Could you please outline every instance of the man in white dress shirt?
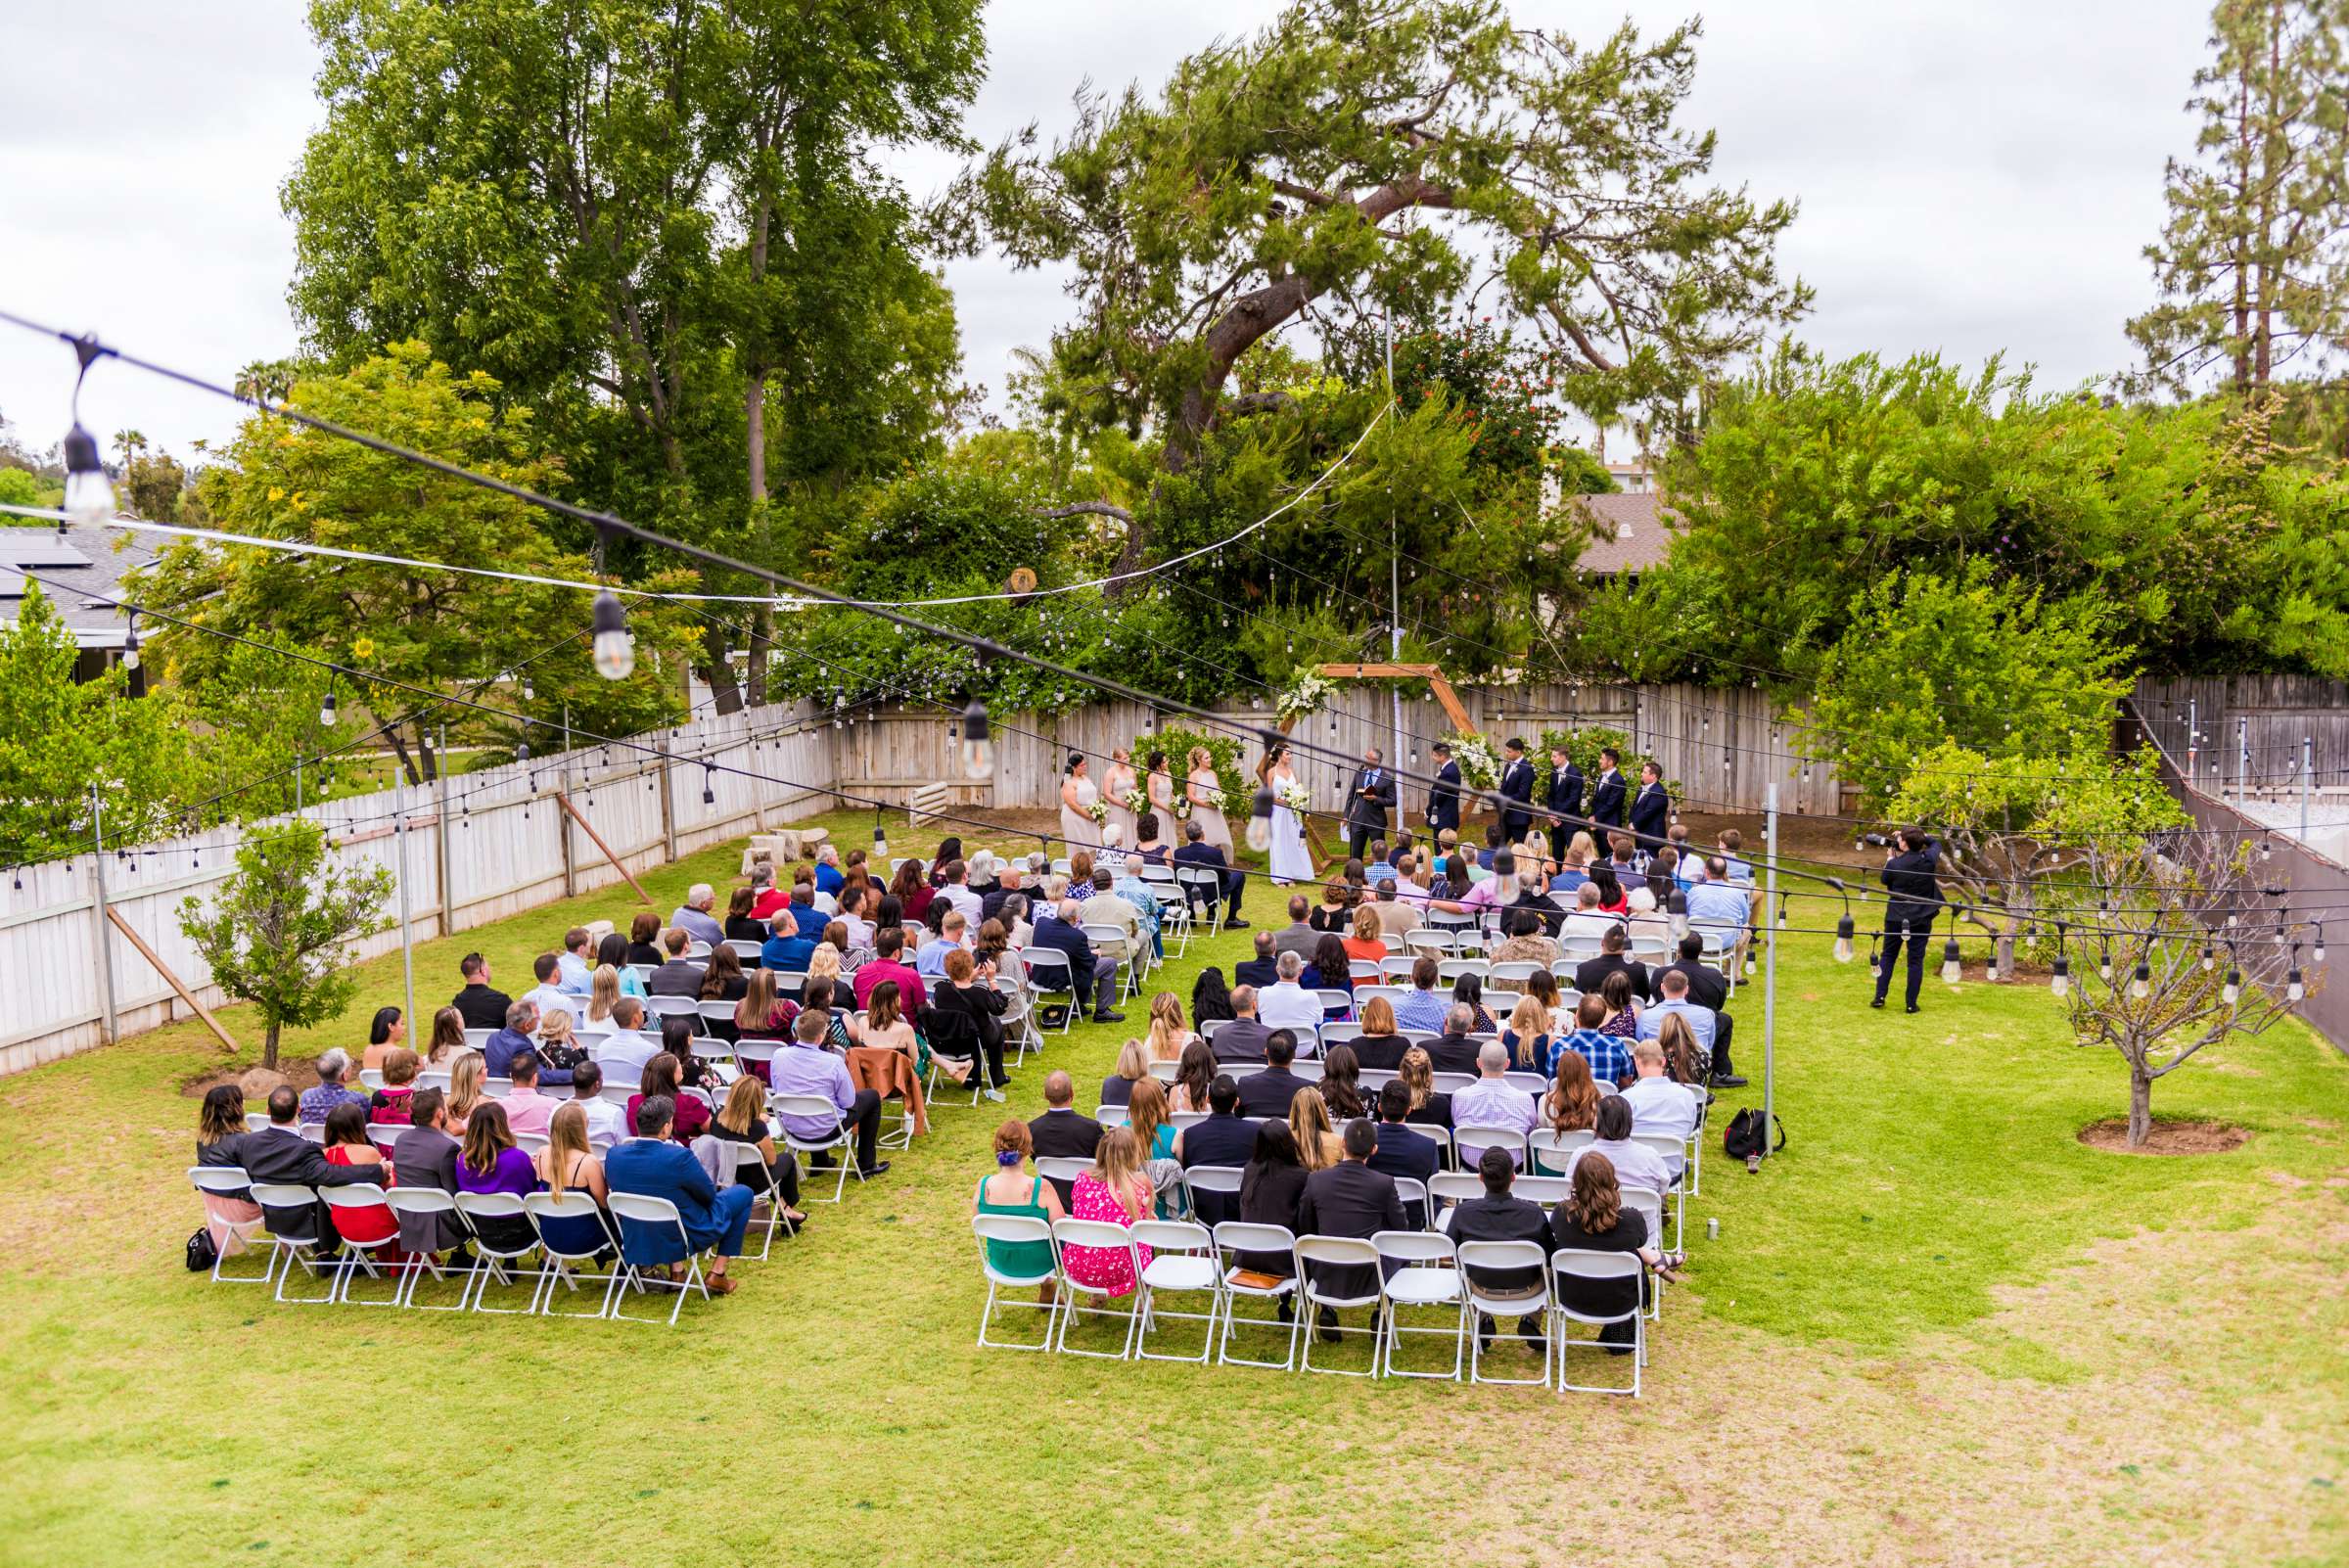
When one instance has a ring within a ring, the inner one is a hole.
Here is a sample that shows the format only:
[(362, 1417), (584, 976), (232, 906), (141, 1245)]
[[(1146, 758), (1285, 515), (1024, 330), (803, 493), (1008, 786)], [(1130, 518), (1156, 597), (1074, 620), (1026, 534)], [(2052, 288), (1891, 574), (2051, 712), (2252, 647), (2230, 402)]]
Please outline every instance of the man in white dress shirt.
[(1694, 1090), (1671, 1080), (1666, 1074), (1663, 1050), (1654, 1038), (1640, 1038), (1633, 1048), (1637, 1080), (1619, 1092), (1633, 1110), (1633, 1133), (1666, 1135), (1678, 1140), (1675, 1149), (1664, 1158), (1670, 1176), (1678, 1181), (1684, 1166), (1686, 1137), (1694, 1130), (1701, 1107)]
[(1275, 964), (1277, 979), (1274, 985), (1263, 989), (1258, 997), (1258, 1018), (1268, 1029), (1286, 1028), (1299, 1033), (1300, 1040), (1310, 1040), (1322, 1022), (1324, 1009), (1317, 993), (1304, 989), (1299, 982), (1305, 965), (1304, 956), (1294, 951), (1280, 953)]
[(615, 1005), (610, 1016), (615, 1030), (592, 1047), (592, 1056), (610, 1084), (632, 1086), (640, 1082), (645, 1064), (662, 1049), (659, 1039), (638, 1033), (646, 1012), (640, 999), (623, 995)]

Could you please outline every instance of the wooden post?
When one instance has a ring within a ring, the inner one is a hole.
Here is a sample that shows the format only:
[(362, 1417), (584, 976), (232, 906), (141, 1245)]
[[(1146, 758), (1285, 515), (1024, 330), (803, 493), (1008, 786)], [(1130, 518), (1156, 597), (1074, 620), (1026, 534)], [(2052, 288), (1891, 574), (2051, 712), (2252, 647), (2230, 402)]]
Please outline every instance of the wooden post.
[[(625, 866), (619, 855), (614, 853), (565, 792), (557, 791), (555, 799), (566, 818), (565, 835), (567, 850), (570, 843), (568, 822), (576, 822), (610, 862), (635, 892), (643, 903), (651, 906), (654, 901)], [(572, 872), (569, 853), (566, 857), (567, 888)]]
[(124, 937), (149, 964), (163, 977), (177, 994), (232, 1053), (240, 1047), (211, 1013), (128, 923), (115, 906), (108, 905), (105, 916)]
[(567, 752), (558, 774), (557, 802), (564, 808), (557, 818), (560, 837), (560, 848), (566, 899), (577, 897), (576, 843), (570, 822), (578, 814), (569, 806), (568, 793), (571, 783), (571, 762)]
[(669, 746), (674, 740), (674, 731), (658, 749), (656, 756), (661, 821), (667, 860), (672, 864), (678, 856), (670, 778)]
[(1456, 692), (1438, 666), (1428, 665), (1374, 664), (1330, 664), (1320, 667), (1320, 673), (1327, 678), (1387, 679), (1424, 679), (1458, 732), (1473, 733), (1476, 727)]

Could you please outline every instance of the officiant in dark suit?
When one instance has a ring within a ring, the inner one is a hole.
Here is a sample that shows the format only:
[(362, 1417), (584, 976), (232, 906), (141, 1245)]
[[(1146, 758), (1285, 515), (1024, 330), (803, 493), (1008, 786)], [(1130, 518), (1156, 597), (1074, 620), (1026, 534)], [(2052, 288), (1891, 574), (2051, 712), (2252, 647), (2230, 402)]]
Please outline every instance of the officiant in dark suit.
[(1349, 836), (1349, 857), (1364, 859), (1370, 840), (1384, 837), (1388, 829), (1388, 813), (1398, 808), (1398, 786), (1392, 773), (1384, 769), (1382, 752), (1373, 746), (1364, 752), (1364, 766), (1359, 770), (1351, 788), (1345, 819)]

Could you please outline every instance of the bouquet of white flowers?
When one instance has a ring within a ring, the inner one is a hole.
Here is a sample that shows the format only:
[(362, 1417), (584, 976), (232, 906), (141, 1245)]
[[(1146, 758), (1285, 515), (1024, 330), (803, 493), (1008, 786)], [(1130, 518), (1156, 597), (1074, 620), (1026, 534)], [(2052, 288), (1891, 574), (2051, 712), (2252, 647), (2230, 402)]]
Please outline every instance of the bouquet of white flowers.
[(1202, 804), (1206, 808), (1221, 811), (1225, 807), (1225, 793), (1221, 788), (1214, 786), (1203, 787), (1201, 791)]
[(1173, 806), (1173, 813), (1177, 822), (1187, 821), (1192, 813), (1192, 804), (1187, 794), (1175, 796)]
[(1152, 808), (1146, 790), (1137, 786), (1125, 791), (1121, 798), (1121, 803), (1138, 817)]
[(1309, 790), (1301, 784), (1293, 783), (1281, 787), (1278, 801), (1292, 811), (1301, 815), (1306, 814), (1310, 808), (1312, 797)]
[(1098, 825), (1106, 822), (1110, 811), (1110, 803), (1103, 799), (1097, 799), (1085, 807), (1085, 814)]

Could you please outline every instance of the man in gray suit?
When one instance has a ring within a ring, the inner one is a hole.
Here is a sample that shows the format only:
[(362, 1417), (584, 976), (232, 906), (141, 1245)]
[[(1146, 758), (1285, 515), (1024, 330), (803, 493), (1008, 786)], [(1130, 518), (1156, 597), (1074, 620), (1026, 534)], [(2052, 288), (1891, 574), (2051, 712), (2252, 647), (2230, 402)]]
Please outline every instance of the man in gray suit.
[[(441, 1089), (427, 1087), (415, 1091), (410, 1102), (412, 1126), (393, 1141), (392, 1161), (397, 1186), (432, 1189), (453, 1194), (458, 1190), (456, 1167), (459, 1149)], [(402, 1248), (412, 1252), (440, 1252), (463, 1248), (467, 1234), (462, 1221), (452, 1212), (438, 1215), (398, 1215)]]

